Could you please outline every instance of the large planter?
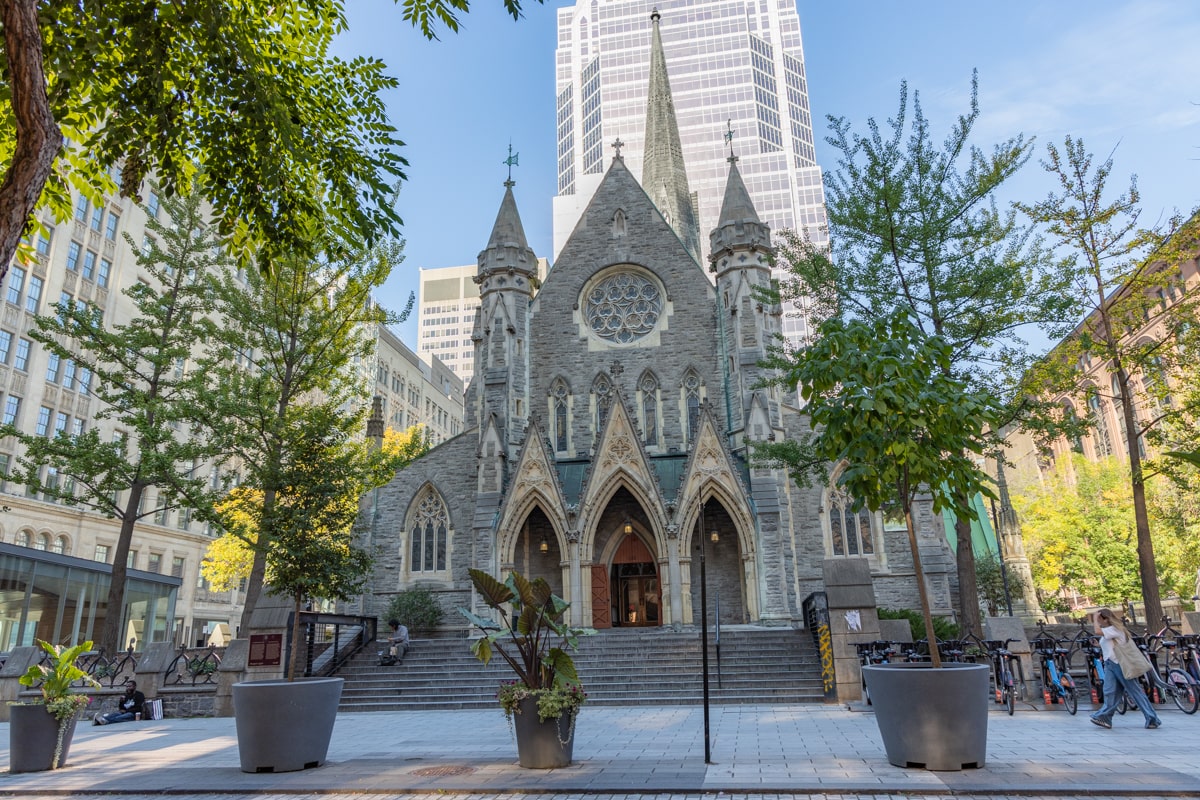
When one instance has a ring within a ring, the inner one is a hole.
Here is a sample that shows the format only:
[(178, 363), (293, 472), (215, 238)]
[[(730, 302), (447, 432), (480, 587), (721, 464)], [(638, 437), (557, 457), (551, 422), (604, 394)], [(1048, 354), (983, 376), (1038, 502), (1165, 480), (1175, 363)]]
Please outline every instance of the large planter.
[(343, 686), (344, 678), (302, 678), (295, 681), (279, 680), (250, 681), (233, 684), (232, 693), (240, 759), (242, 771), (251, 773), (296, 771), (320, 766), (325, 762)]
[[(59, 732), (59, 721), (41, 704), (15, 705), (10, 707), (10, 772), (17, 773), (51, 770)], [(58, 766), (66, 765), (70, 746), (78, 719), (78, 714), (66, 723)]]
[(949, 663), (936, 670), (929, 663), (894, 663), (862, 667), (889, 762), (898, 767), (917, 767), (932, 770), (959, 770), (969, 768), (981, 768), (985, 765), (989, 701), (989, 666), (981, 664)]
[(542, 722), (538, 718), (537, 698), (529, 697), (518, 701), (519, 713), (513, 714), (513, 720), (520, 766), (532, 769), (548, 769), (568, 766), (573, 759), (574, 728), (574, 715), (569, 714)]

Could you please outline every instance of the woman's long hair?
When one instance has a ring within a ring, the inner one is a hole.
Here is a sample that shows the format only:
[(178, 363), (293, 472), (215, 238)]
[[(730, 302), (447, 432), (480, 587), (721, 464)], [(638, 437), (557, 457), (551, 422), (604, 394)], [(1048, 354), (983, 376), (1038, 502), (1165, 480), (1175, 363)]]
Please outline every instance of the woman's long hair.
[(1115, 628), (1128, 640), (1130, 637), (1130, 633), (1121, 620), (1110, 608), (1105, 607), (1100, 609), (1097, 613), (1101, 620), (1101, 627), (1105, 627), (1110, 626)]

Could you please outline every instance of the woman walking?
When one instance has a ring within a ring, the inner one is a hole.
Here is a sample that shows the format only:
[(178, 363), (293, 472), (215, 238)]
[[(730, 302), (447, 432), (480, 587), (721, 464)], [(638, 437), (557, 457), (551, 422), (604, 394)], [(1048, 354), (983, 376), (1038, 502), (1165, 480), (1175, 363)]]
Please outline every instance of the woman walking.
[(1100, 637), (1100, 644), (1104, 660), (1104, 703), (1101, 709), (1089, 718), (1095, 725), (1111, 730), (1113, 716), (1123, 698), (1124, 693), (1128, 693), (1145, 717), (1145, 728), (1152, 729), (1160, 727), (1161, 722), (1136, 677), (1127, 677), (1118, 663), (1115, 648), (1132, 641), (1131, 635), (1110, 609), (1103, 608), (1092, 614), (1094, 633)]

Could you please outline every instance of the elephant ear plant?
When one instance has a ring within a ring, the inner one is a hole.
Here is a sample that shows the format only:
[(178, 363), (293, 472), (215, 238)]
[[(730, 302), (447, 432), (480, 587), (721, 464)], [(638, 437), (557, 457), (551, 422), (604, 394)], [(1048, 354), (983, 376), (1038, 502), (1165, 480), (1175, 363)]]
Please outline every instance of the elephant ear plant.
[(27, 672), (18, 679), (22, 686), (32, 687), (40, 683), (41, 701), (58, 722), (58, 734), (51, 769), (58, 769), (64, 734), (71, 720), (81, 712), (91, 701), (87, 695), (71, 693), (72, 685), (79, 681), (83, 686), (97, 688), (101, 685), (76, 665), (77, 659), (83, 654), (92, 650), (93, 642), (89, 641), (67, 648), (38, 640), (39, 645), (49, 656), (44, 662), (30, 666)]
[(539, 720), (543, 722), (567, 714), (573, 719), (586, 698), (569, 650), (577, 649), (579, 636), (594, 634), (595, 630), (571, 627), (564, 619), (570, 603), (553, 594), (547, 582), (539, 577), (531, 581), (514, 571), (503, 583), (482, 570), (470, 569), (469, 573), (476, 591), (484, 603), (499, 614), (500, 622), (477, 615), (463, 608), (458, 611), (484, 635), (472, 644), (472, 652), (485, 665), (497, 654), (514, 670), (517, 681), (502, 685), (497, 697), (508, 716), (519, 712), (518, 705), (521, 700), (532, 697), (537, 699)]

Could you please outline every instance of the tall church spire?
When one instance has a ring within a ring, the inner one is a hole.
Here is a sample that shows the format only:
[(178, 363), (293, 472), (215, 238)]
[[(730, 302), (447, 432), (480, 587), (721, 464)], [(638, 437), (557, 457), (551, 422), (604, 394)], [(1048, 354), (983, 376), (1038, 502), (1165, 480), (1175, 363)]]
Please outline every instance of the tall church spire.
[(645, 129), (644, 159), (642, 173), (642, 186), (691, 254), (699, 263), (700, 255), (697, 199), (689, 190), (679, 133), (670, 88), (659, 26), (660, 15), (656, 8), (652, 13), (652, 34), (648, 96)]

